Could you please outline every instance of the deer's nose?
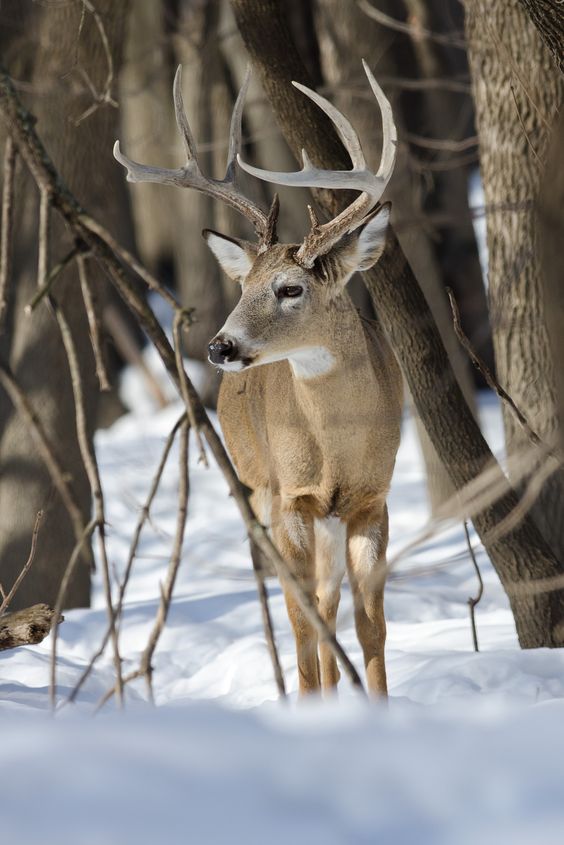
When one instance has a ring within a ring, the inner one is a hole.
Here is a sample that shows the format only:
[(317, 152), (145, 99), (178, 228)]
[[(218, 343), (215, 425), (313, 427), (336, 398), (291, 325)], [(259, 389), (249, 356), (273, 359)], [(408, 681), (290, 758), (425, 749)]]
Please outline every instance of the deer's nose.
[(235, 360), (238, 351), (234, 342), (230, 338), (219, 335), (211, 341), (208, 346), (209, 359), (212, 363), (219, 364)]

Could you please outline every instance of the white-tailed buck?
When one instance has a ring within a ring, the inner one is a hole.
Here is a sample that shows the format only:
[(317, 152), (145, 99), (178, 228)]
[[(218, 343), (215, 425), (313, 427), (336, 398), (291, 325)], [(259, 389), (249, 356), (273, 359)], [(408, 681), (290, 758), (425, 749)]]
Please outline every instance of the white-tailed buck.
[[(247, 165), (239, 156), (243, 102), (248, 84), (248, 74), (234, 108), (231, 126), (228, 165), (224, 181), (202, 175), (182, 102), (180, 68), (173, 83), (176, 117), (187, 155), (187, 163), (177, 171), (145, 166), (124, 157), (117, 142), (113, 154), (127, 169), (130, 182), (150, 181), (193, 188), (223, 200), (252, 220), (259, 243), (236, 240), (208, 230), (202, 233), (226, 273), (242, 286), (241, 300), (209, 346), (209, 360), (225, 372), (219, 396), (219, 417), (232, 458), (242, 481), (253, 490), (253, 506), (260, 519), (271, 527), (276, 545), (309, 592), (317, 598), (319, 612), (334, 632), (342, 580), (347, 569), (354, 600), (356, 628), (364, 656), (369, 688), (375, 693), (386, 695), (383, 595), (388, 526), (386, 501), (399, 442), (402, 389), (399, 367), (379, 328), (360, 317), (345, 288), (354, 272), (372, 267), (384, 249), (390, 207), (378, 204), (394, 168), (397, 139), (390, 105), (365, 63), (364, 68), (382, 114), (383, 148), (380, 166), (375, 175), (368, 170), (357, 135), (348, 121), (326, 100), (302, 85), (293, 84), (329, 115), (350, 155), (352, 170), (335, 172), (316, 169), (303, 152), (303, 169), (296, 173), (267, 172)], [(247, 172), (275, 184), (358, 190), (362, 193), (336, 218), (320, 225), (311, 211), (312, 227), (300, 245), (276, 243), (277, 200), (267, 215), (235, 188), (236, 162)], [(292, 593), (286, 590), (287, 608), (296, 639), (300, 692), (334, 688), (340, 678), (335, 659), (306, 620)]]

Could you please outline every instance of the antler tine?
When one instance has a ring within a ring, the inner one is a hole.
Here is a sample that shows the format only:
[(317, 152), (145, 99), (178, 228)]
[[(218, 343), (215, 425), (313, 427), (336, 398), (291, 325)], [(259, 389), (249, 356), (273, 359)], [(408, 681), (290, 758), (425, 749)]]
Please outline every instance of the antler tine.
[(381, 162), (376, 174), (368, 170), (357, 134), (350, 123), (332, 104), (312, 90), (298, 83), (292, 83), (321, 108), (332, 121), (351, 158), (353, 168), (347, 171), (332, 171), (315, 168), (311, 163), (305, 151), (302, 151), (303, 165), (302, 170), (292, 173), (266, 171), (247, 164), (238, 156), (238, 163), (244, 170), (262, 180), (282, 185), (321, 188), (359, 190), (362, 194), (334, 219), (320, 226), (313, 227), (294, 257), (302, 266), (312, 266), (317, 256), (329, 251), (331, 247), (345, 232), (349, 232), (358, 227), (380, 199), (393, 172), (396, 157), (397, 137), (391, 106), (367, 65), (363, 62), (367, 77), (382, 113), (383, 143)]
[(300, 83), (293, 81), (292, 85), (304, 94), (310, 99), (327, 115), (334, 125), (341, 140), (350, 156), (353, 165), (353, 169), (362, 170), (366, 169), (366, 163), (365, 159), (358, 136), (352, 125), (344, 115), (326, 99), (310, 88)]
[(225, 177), (226, 182), (235, 182), (237, 157), (241, 148), (242, 136), (242, 118), (244, 106), (251, 76), (251, 66), (247, 65), (244, 78), (236, 101), (233, 109), (230, 127), (228, 158)]
[(190, 188), (221, 200), (248, 218), (252, 223), (258, 235), (262, 238), (268, 229), (268, 216), (260, 207), (241, 193), (235, 186), (234, 166), (237, 150), (240, 144), (242, 111), (249, 78), (248, 70), (235, 105), (231, 125), (227, 171), (224, 180), (218, 180), (206, 176), (201, 172), (198, 162), (196, 145), (186, 116), (181, 89), (181, 68), (179, 65), (174, 78), (173, 92), (176, 120), (186, 153), (187, 160), (184, 166), (177, 169), (161, 168), (141, 164), (130, 159), (121, 152), (119, 141), (114, 142), (113, 154), (117, 161), (127, 169), (127, 179), (131, 182), (151, 182)]
[(378, 102), (380, 108), (382, 120), (382, 152), (380, 165), (378, 170), (376, 176), (387, 181), (391, 178), (395, 165), (397, 150), (397, 131), (393, 116), (391, 105), (375, 78), (366, 61), (363, 59), (362, 64), (372, 90)]
[(182, 93), (182, 66), (178, 65), (175, 75), (173, 85), (173, 96), (175, 111), (176, 123), (183, 142), (186, 153), (187, 163), (192, 161), (197, 162), (197, 151), (196, 146), (185, 111)]

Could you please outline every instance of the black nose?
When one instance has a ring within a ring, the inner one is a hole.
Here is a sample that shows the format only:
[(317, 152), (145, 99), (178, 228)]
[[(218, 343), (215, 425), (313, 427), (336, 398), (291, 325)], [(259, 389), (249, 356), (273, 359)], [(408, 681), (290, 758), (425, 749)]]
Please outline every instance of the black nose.
[(237, 354), (237, 349), (233, 341), (227, 338), (218, 335), (216, 338), (212, 340), (208, 346), (209, 360), (213, 363), (220, 364), (234, 360)]

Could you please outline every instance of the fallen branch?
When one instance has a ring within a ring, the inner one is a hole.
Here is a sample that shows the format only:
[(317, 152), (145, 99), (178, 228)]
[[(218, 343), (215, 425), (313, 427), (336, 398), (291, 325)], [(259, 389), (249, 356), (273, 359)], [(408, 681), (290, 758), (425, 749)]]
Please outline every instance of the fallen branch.
[(0, 651), (6, 650), (26, 645), (39, 644), (48, 635), (55, 624), (63, 621), (64, 617), (57, 613), (46, 604), (37, 604), (25, 609), (0, 616)]

